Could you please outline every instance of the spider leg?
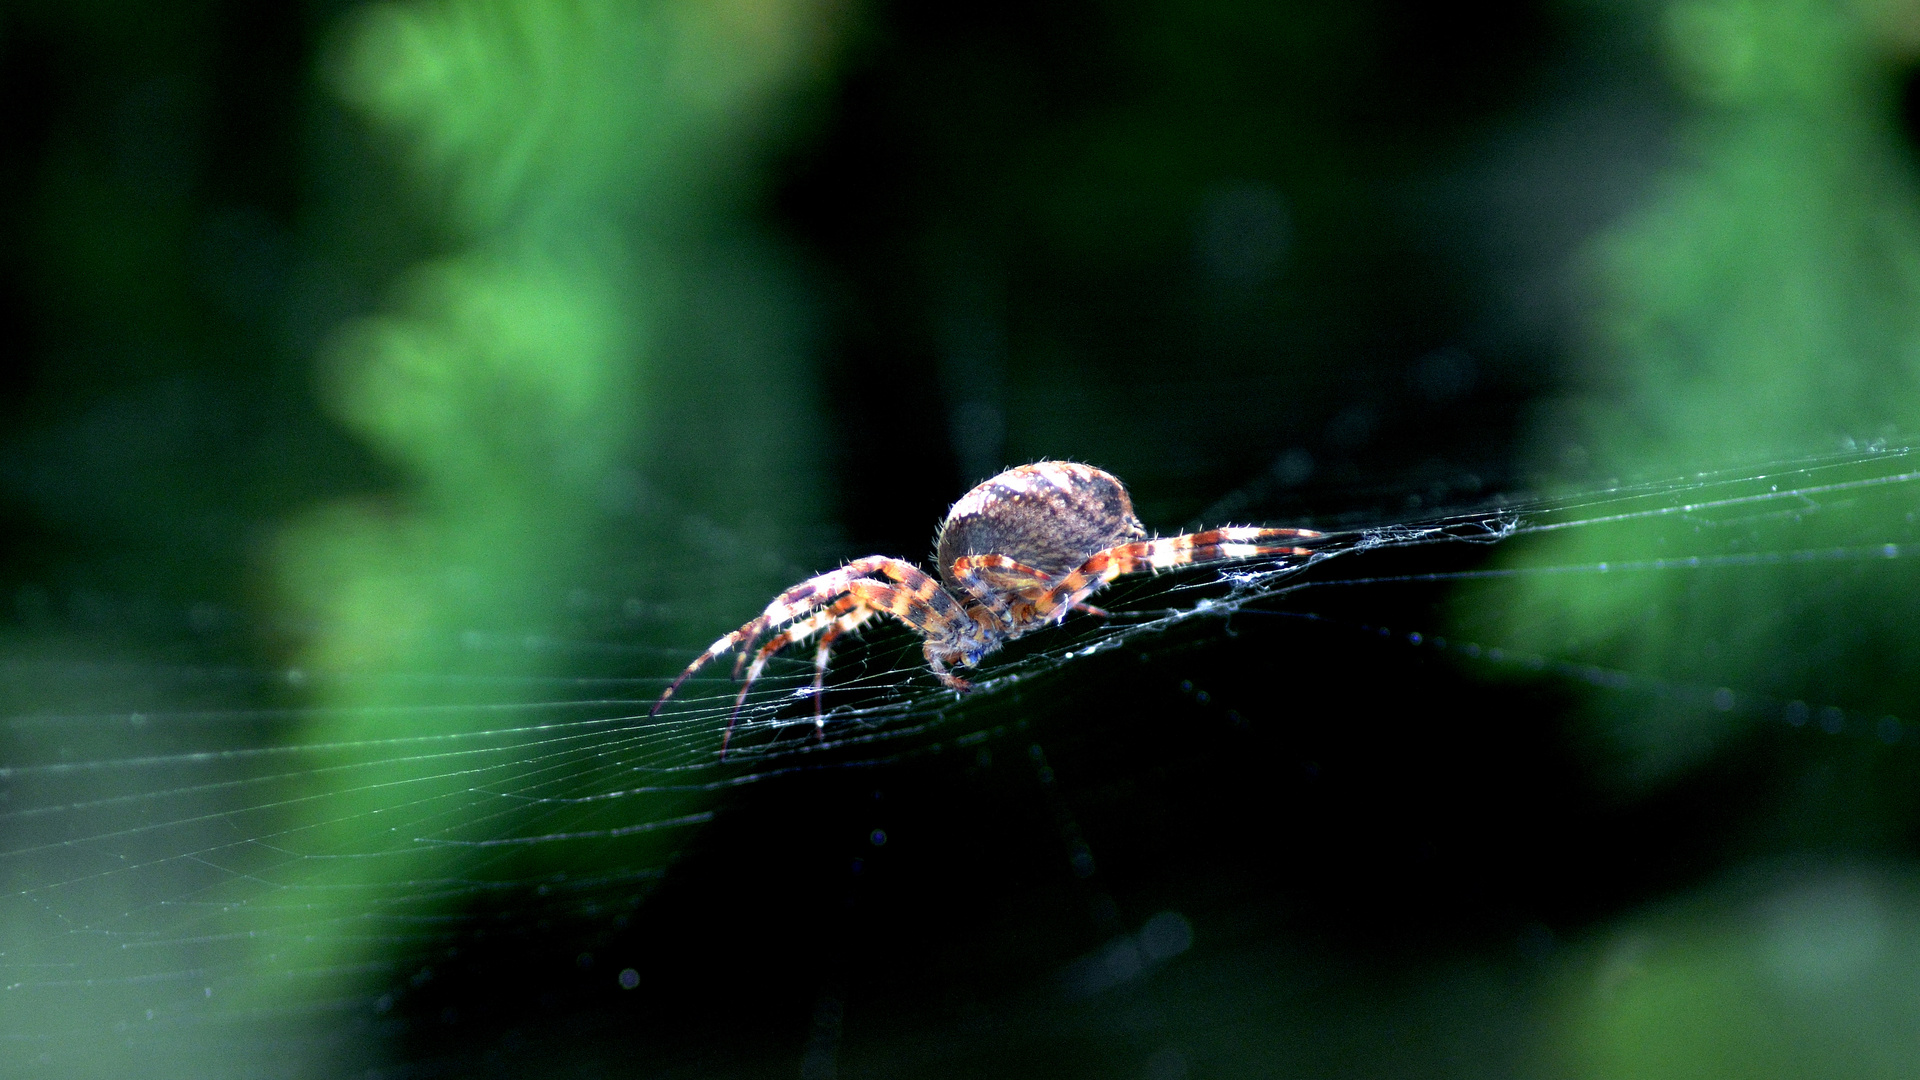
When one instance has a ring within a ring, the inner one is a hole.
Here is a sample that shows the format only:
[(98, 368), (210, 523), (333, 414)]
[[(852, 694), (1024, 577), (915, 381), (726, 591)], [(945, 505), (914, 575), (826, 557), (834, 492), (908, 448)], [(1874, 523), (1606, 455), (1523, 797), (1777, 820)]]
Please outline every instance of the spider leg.
[[(965, 686), (964, 682), (947, 674), (935, 651), (958, 656), (961, 642), (978, 641), (982, 630), (966, 611), (935, 579), (905, 561), (873, 555), (811, 579), (780, 593), (758, 617), (713, 643), (671, 681), (648, 714), (655, 716), (685, 681), (712, 660), (735, 648), (742, 650), (736, 673), (747, 661), (746, 651), (772, 626), (789, 624), (754, 655), (722, 740), (721, 755), (723, 760), (735, 719), (749, 689), (770, 657), (796, 640), (804, 640), (857, 615), (856, 625), (877, 612), (891, 614), (923, 635), (932, 669), (949, 685)], [(867, 576), (875, 572), (893, 580), (893, 584)]]
[[(836, 570), (818, 575), (786, 590), (774, 598), (757, 618), (741, 628), (743, 633), (758, 626), (744, 644), (750, 646), (759, 633), (821, 606), (844, 594), (849, 583), (878, 571), (897, 581), (909, 576), (921, 575), (917, 568), (886, 556), (868, 556), (848, 563)], [(739, 679), (747, 657), (744, 646), (734, 664), (733, 677)]]
[(933, 609), (949, 616), (959, 612), (959, 604), (939, 586), (939, 582), (905, 561), (883, 556), (869, 556), (849, 563), (839, 569), (818, 575), (782, 592), (755, 618), (735, 631), (715, 641), (673, 679), (648, 713), (655, 716), (685, 681), (708, 663), (736, 647), (742, 651), (733, 671), (737, 679), (747, 660), (747, 649), (770, 628), (787, 622), (829, 604), (849, 591), (850, 584), (878, 572), (912, 590), (913, 594), (924, 599)]
[(721, 753), (723, 760), (730, 736), (750, 689), (770, 659), (788, 645), (803, 642), (809, 638), (824, 631), (832, 631), (851, 609), (860, 608), (864, 602), (852, 596), (846, 596), (835, 603), (791, 624), (784, 630), (766, 641), (755, 654), (738, 691), (721, 743)]
[(904, 582), (896, 586), (870, 580), (852, 582), (848, 592), (861, 597), (874, 611), (888, 613), (924, 635), (923, 651), (931, 670), (942, 683), (957, 690), (968, 690), (972, 684), (948, 671), (949, 663), (973, 664), (979, 656), (997, 646), (1003, 633), (981, 623), (973, 616), (978, 609), (965, 609), (933, 579), (920, 574), (923, 584), (914, 586)]
[(902, 560), (883, 556), (871, 556), (848, 563), (838, 570), (819, 575), (787, 590), (771, 601), (758, 620), (764, 625), (776, 625), (828, 603), (849, 591), (852, 584), (877, 572), (911, 590), (914, 595), (939, 607), (943, 601), (949, 606), (956, 607), (937, 581), (918, 568)]
[[(870, 579), (850, 581), (846, 594), (838, 603), (810, 614), (767, 641), (756, 654), (743, 680), (721, 742), (720, 756), (723, 761), (737, 716), (753, 684), (770, 658), (788, 645), (834, 627), (845, 619), (857, 619), (855, 626), (879, 612), (890, 614), (923, 634), (930, 641), (948, 639), (958, 621), (970, 621), (952, 598), (932, 582), (937, 595), (951, 611), (942, 613), (939, 601), (929, 602), (929, 597), (904, 585), (891, 585)], [(935, 672), (950, 680), (939, 667)], [(822, 676), (816, 675), (816, 686)]]
[(1053, 575), (1002, 555), (982, 554), (959, 557), (952, 563), (951, 573), (970, 597), (1000, 621), (1002, 628), (1010, 628), (1014, 622), (1014, 615), (1008, 595), (1046, 589), (1053, 583)]
[(1311, 530), (1248, 528), (1221, 529), (1120, 545), (1095, 554), (1032, 603), (1034, 619), (1062, 616), (1106, 583), (1127, 574), (1170, 567), (1273, 555), (1312, 556), (1311, 549), (1290, 545), (1270, 545), (1261, 542), (1274, 539), (1312, 539), (1322, 535)]
[[(1016, 592), (1029, 602), (1036, 600), (1053, 585), (1053, 576), (1000, 555), (979, 555), (957, 558), (952, 568), (953, 573), (972, 598), (992, 609), (1005, 620), (1011, 619), (1011, 605), (1003, 598), (1006, 591)], [(1111, 617), (1111, 612), (1083, 602), (1073, 604), (1073, 609), (1101, 617)], [(993, 583), (992, 578), (1000, 578), (1000, 584)]]
[(824, 730), (823, 712), (824, 682), (832, 649), (837, 639), (847, 633), (857, 629), (872, 617), (874, 613), (870, 608), (860, 607), (836, 620), (821, 636), (816, 647), (813, 695), (816, 730)]

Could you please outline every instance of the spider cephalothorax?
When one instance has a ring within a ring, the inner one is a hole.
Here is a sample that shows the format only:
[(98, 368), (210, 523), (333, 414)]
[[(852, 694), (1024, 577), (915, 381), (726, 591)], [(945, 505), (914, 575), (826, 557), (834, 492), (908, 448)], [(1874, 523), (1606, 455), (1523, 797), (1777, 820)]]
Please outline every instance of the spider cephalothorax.
[[(713, 643), (673, 680), (653, 707), (655, 714), (695, 670), (736, 647), (741, 650), (734, 674), (747, 663), (734, 714), (767, 661), (783, 648), (818, 636), (815, 659), (816, 718), (820, 691), (833, 642), (881, 612), (892, 615), (922, 634), (928, 667), (944, 684), (962, 691), (971, 685), (950, 669), (973, 666), (1008, 641), (1060, 620), (1092, 594), (1115, 577), (1142, 570), (1260, 556), (1308, 556), (1305, 547), (1266, 545), (1263, 541), (1312, 539), (1322, 534), (1302, 529), (1228, 528), (1149, 540), (1119, 479), (1090, 465), (1055, 461), (1017, 467), (979, 484), (953, 505), (936, 539), (937, 580), (903, 560), (871, 555), (796, 585), (777, 596), (757, 618)], [(753, 643), (775, 627), (780, 629), (746, 663)]]

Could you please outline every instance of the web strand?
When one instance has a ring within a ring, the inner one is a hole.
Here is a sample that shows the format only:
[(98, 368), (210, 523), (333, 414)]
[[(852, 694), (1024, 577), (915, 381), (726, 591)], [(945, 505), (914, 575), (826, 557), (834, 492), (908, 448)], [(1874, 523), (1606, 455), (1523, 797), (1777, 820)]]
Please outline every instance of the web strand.
[[(964, 697), (931, 678), (912, 634), (872, 623), (840, 639), (822, 699), (816, 699), (811, 649), (773, 656), (741, 707), (729, 759), (720, 760), (720, 735), (739, 692), (720, 664), (689, 680), (659, 716), (647, 715), (668, 676), (617, 673), (545, 678), (431, 673), (389, 679), (430, 700), (363, 710), (212, 706), (34, 713), (3, 721), (17, 753), (0, 768), (10, 798), (0, 806), (0, 905), (85, 947), (57, 965), (10, 955), (0, 981), (14, 992), (52, 991), (100, 980), (186, 984), (247, 976), (248, 908), (299, 912), (304, 898), (346, 888), (383, 899), (355, 930), (394, 943), (432, 938), (447, 902), (551, 884), (542, 870), (592, 848), (595, 871), (558, 887), (580, 893), (617, 883), (640, 889), (661, 873), (657, 847), (621, 848), (704, 826), (725, 792), (811, 769), (868, 769), (989, 739), (1008, 722), (992, 701), (1045, 686), (1099, 655), (1158, 648), (1179, 633), (1201, 642), (1249, 619), (1302, 619), (1334, 631), (1374, 634), (1469, 663), (1621, 693), (1651, 694), (1705, 713), (1762, 718), (1811, 731), (1907, 746), (1912, 718), (1826, 701), (1609, 668), (1514, 642), (1473, 642), (1431, 626), (1383, 627), (1328, 614), (1331, 598), (1348, 607), (1373, 592), (1560, 577), (1635, 578), (1908, 565), (1920, 550), (1909, 530), (1920, 483), (1911, 450), (1846, 454), (1486, 508), (1334, 534), (1298, 565), (1262, 560), (1186, 568), (1121, 582), (1098, 595), (1107, 615), (1076, 614), (987, 662)], [(214, 698), (264, 686), (303, 688), (326, 676), (164, 663), (115, 666), (116, 672), (158, 683), (195, 682)], [(537, 644), (547, 652), (664, 672), (686, 663), (692, 652), (625, 645), (606, 636), (547, 637)], [(1507, 549), (1567, 534), (1591, 535), (1606, 558), (1454, 564), (1439, 553)], [(410, 879), (398, 894), (376, 872), (344, 880), (330, 869), (424, 849), (451, 852), (458, 871)], [(1677, 550), (1649, 551), (1634, 527), (1657, 523)], [(384, 727), (394, 734), (307, 740), (305, 732)], [(204, 965), (181, 966), (168, 959), (221, 942)], [(87, 680), (99, 672), (53, 666), (32, 675)], [(130, 949), (155, 959), (146, 969), (124, 963)], [(281, 934), (302, 929), (295, 913), (275, 924)]]

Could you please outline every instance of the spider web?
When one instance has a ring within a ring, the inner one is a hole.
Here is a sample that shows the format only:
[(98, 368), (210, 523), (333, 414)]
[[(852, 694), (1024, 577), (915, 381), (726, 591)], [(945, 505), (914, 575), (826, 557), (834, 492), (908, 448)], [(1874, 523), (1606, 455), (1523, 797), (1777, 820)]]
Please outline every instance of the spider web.
[[(816, 724), (810, 648), (776, 658), (745, 701), (725, 760), (719, 744), (737, 693), (722, 661), (690, 682), (658, 718), (647, 713), (669, 675), (694, 652), (624, 643), (612, 625), (570, 637), (468, 633), (461, 644), (474, 654), (534, 650), (566, 656), (575, 675), (546, 678), (432, 674), (384, 678), (395, 737), (309, 741), (324, 711), (302, 703), (332, 675), (208, 663), (185, 644), (176, 658), (8, 659), (5, 681), (66, 690), (76, 708), (9, 715), (0, 785), (0, 920), (13, 934), (0, 961), (6, 1055), (53, 1062), (63, 1015), (89, 1015), (129, 1048), (191, 1045), (215, 1025), (262, 1022), (327, 1042), (383, 1013), (420, 977), (399, 960), (467, 932), (459, 909), (493, 896), (624, 927), (683, 847), (743, 789), (814, 770), (878, 770), (906, 759), (961, 752), (1004, 736), (1071, 679), (1126, 680), (1131, 662), (1171, 663), (1267, 620), (1288, 620), (1321, 635), (1359, 635), (1442, 656), (1488, 678), (1551, 680), (1618, 701), (1655, 701), (1690, 725), (1745, 720), (1906, 748), (1913, 719), (1863, 697), (1820, 697), (1818, 682), (1720, 668), (1641, 664), (1615, 646), (1561, 637), (1515, 614), (1539, 582), (1601, 583), (1602, 590), (1720, 579), (1736, 587), (1788, 570), (1797, 595), (1826, 596), (1840, 579), (1886, 583), (1911, 570), (1920, 466), (1915, 450), (1876, 448), (1539, 500), (1487, 505), (1416, 522), (1344, 528), (1307, 563), (1196, 566), (1118, 582), (1098, 597), (1111, 617), (1076, 616), (989, 659), (968, 696), (942, 688), (925, 672), (914, 635), (877, 623), (839, 649)], [(1421, 623), (1390, 625), (1374, 614), (1421, 590), (1446, 598)], [(314, 939), (357, 941), (350, 952), (316, 950)]]

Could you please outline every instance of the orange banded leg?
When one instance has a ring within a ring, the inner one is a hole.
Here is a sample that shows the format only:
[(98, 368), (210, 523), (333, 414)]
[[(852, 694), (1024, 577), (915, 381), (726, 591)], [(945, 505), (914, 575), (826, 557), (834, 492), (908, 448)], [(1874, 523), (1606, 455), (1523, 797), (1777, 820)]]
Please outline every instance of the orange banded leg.
[[(838, 624), (840, 620), (857, 616), (861, 622), (880, 611), (892, 615), (932, 640), (944, 639), (952, 632), (955, 618), (966, 618), (954, 600), (934, 583), (933, 598), (903, 584), (895, 586), (863, 577), (850, 582), (841, 600), (802, 619), (771, 639), (756, 653), (739, 691), (721, 742), (721, 760), (725, 758), (728, 743), (739, 712), (753, 683), (771, 656), (795, 641), (803, 641)], [(942, 602), (955, 613), (950, 616), (941, 610)]]
[[(849, 563), (838, 570), (819, 575), (785, 591), (775, 598), (755, 621), (760, 626), (757, 634), (824, 605), (847, 592), (852, 582), (867, 578), (876, 572), (909, 588), (917, 595), (936, 593), (949, 600), (937, 581), (908, 562), (885, 556), (869, 556)], [(734, 678), (739, 678), (746, 656), (744, 649), (735, 663)], [(755, 623), (749, 623), (741, 632), (749, 630)], [(751, 646), (752, 636), (745, 643)]]
[[(951, 568), (954, 576), (975, 600), (992, 611), (1010, 626), (1014, 616), (1013, 606), (1006, 598), (1008, 594), (1017, 595), (1030, 602), (1045, 594), (1053, 583), (1053, 575), (1001, 555), (976, 555), (957, 558)], [(1103, 617), (1111, 617), (1108, 611), (1085, 603), (1076, 603), (1074, 609)]]
[(833, 604), (789, 625), (786, 629), (767, 640), (753, 657), (739, 688), (722, 740), (721, 751), (723, 758), (732, 731), (751, 687), (772, 657), (791, 644), (802, 643), (817, 634), (831, 631), (850, 610), (861, 607), (863, 602), (852, 596), (845, 596)]
[(824, 729), (823, 706), (824, 682), (832, 649), (839, 637), (857, 629), (874, 616), (873, 609), (861, 606), (836, 620), (821, 636), (816, 647), (813, 689), (814, 713), (817, 732)]
[(1003, 555), (982, 554), (959, 557), (951, 566), (952, 574), (969, 596), (998, 619), (1003, 630), (1014, 624), (1014, 612), (1008, 596), (1047, 590), (1053, 583), (1052, 575)]
[(914, 595), (930, 598), (937, 593), (945, 596), (937, 580), (906, 561), (884, 556), (870, 556), (849, 563), (838, 570), (819, 575), (783, 592), (771, 602), (756, 621), (765, 626), (777, 625), (827, 604), (848, 591), (851, 583), (878, 573), (909, 589)]
[(1117, 546), (1095, 554), (1033, 603), (1034, 618), (1045, 619), (1058, 610), (1062, 615), (1100, 587), (1125, 574), (1180, 566), (1274, 555), (1312, 556), (1312, 550), (1292, 545), (1271, 545), (1260, 542), (1271, 539), (1314, 539), (1322, 534), (1303, 529), (1223, 528), (1220, 529)]
[(903, 560), (882, 556), (872, 556), (852, 561), (839, 569), (816, 576), (779, 594), (758, 616), (735, 631), (715, 641), (674, 678), (648, 713), (655, 716), (686, 680), (716, 658), (737, 647), (742, 650), (733, 670), (737, 679), (747, 660), (747, 649), (771, 627), (788, 622), (828, 604), (847, 593), (851, 584), (877, 572), (903, 585), (943, 614), (958, 615), (960, 606), (940, 588), (938, 581)]
[(845, 596), (835, 603), (794, 624), (765, 643), (755, 656), (747, 671), (729, 719), (729, 733), (753, 683), (773, 656), (790, 645), (804, 642), (815, 634), (820, 634), (815, 654), (814, 707), (816, 727), (824, 727), (821, 705), (825, 675), (833, 644), (842, 635), (862, 625), (873, 617), (875, 611), (855, 596)]

